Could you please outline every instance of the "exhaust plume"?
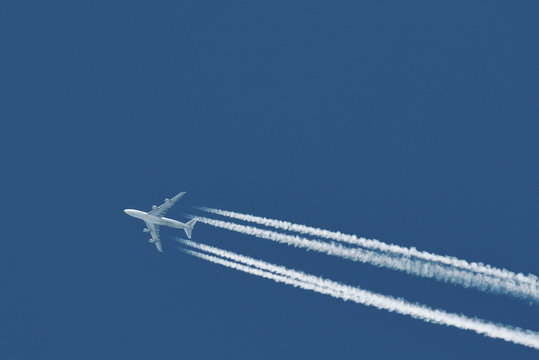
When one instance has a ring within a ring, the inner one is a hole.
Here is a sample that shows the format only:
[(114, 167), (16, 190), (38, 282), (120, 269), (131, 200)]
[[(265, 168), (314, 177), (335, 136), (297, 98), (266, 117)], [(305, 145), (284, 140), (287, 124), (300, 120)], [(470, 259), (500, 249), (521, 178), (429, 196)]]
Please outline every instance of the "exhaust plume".
[(515, 273), (505, 269), (500, 269), (486, 264), (475, 262), (470, 262), (450, 256), (439, 255), (424, 251), (420, 251), (414, 248), (408, 248), (392, 244), (388, 244), (378, 240), (365, 238), (333, 231), (326, 230), (299, 224), (295, 224), (287, 221), (278, 220), (246, 214), (206, 207), (199, 207), (197, 209), (210, 213), (243, 221), (250, 222), (287, 231), (300, 233), (342, 242), (374, 250), (391, 253), (408, 257), (415, 257), (426, 261), (437, 262), (446, 265), (491, 276), (498, 277), (520, 283), (529, 283), (537, 289), (539, 281), (536, 275), (531, 274), (525, 275), (521, 273)]
[[(197, 251), (185, 249), (180, 249), (189, 254), (208, 261), (251, 274), (286, 284), (338, 298), (346, 301), (350, 300), (357, 303), (405, 315), (431, 323), (441, 324), (475, 332), (492, 338), (496, 338), (537, 349), (539, 349), (539, 334), (529, 330), (506, 326), (447, 312), (442, 310), (432, 309), (426, 306), (409, 302), (403, 299), (379, 294), (364, 290), (293, 270), (205, 245), (197, 244), (182, 238), (181, 242), (185, 245), (223, 257), (204, 254)], [(225, 260), (224, 257), (234, 261)]]
[(293, 246), (315, 251), (377, 266), (405, 272), (414, 275), (427, 278), (432, 278), (437, 280), (462, 286), (467, 288), (472, 287), (480, 290), (512, 295), (518, 297), (530, 299), (539, 302), (539, 289), (537, 284), (521, 283), (489, 275), (464, 270), (433, 262), (401, 256), (393, 256), (386, 253), (373, 251), (360, 248), (349, 248), (337, 243), (330, 243), (309, 239), (295, 235), (290, 235), (277, 232), (210, 218), (196, 216), (197, 220), (209, 225)]

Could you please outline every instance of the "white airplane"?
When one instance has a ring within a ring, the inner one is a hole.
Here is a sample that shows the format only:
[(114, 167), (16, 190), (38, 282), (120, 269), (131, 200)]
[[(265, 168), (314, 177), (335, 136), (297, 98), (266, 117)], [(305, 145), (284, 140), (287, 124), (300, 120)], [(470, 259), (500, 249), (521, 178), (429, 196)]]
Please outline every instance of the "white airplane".
[(146, 212), (130, 209), (125, 209), (124, 212), (129, 215), (142, 220), (145, 222), (146, 226), (143, 230), (143, 232), (150, 233), (152, 238), (148, 241), (155, 244), (159, 252), (163, 252), (161, 241), (159, 237), (159, 226), (162, 225), (177, 228), (183, 228), (188, 238), (191, 238), (193, 228), (197, 220), (193, 219), (185, 223), (175, 220), (163, 217), (166, 213), (186, 192), (182, 192), (170, 199), (166, 198), (164, 203), (159, 206), (152, 205), (152, 211)]

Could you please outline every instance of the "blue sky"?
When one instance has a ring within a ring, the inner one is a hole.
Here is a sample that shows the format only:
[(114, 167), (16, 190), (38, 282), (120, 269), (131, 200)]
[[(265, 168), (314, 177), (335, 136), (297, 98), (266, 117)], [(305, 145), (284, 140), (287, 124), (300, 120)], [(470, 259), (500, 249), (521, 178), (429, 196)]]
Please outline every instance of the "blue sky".
[[(204, 262), (176, 251), (172, 239), (180, 232), (163, 228), (165, 254), (158, 254), (142, 232), (142, 224), (122, 213), (125, 208), (147, 209), (182, 190), (189, 192), (168, 214), (178, 220), (199, 205), (246, 212), (356, 234), (527, 273), (539, 274), (537, 234), (538, 75), (539, 52), (537, 44), (539, 5), (535, 2), (361, 2), (227, 2), (123, 1), (86, 3), (29, 1), (5, 4), (0, 14), (1, 38), (0, 99), (4, 242), (0, 257), (0, 357), (7, 359), (49, 358), (62, 359), (128, 358), (132, 359), (283, 358), (376, 358), (380, 359), (537, 358), (537, 351), (452, 328), (435, 325), (278, 284)], [(368, 289), (455, 312), (539, 331), (538, 305), (508, 297), (483, 293), (284, 246), (198, 224), (193, 239)]]

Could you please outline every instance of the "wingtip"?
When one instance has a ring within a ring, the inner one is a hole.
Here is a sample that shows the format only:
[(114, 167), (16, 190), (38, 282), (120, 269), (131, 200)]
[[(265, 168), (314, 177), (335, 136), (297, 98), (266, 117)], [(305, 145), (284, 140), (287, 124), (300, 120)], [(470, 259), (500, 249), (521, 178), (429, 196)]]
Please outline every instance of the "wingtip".
[(186, 191), (182, 192), (181, 192), (177, 194), (174, 198), (179, 200), (179, 199), (185, 195), (186, 193)]

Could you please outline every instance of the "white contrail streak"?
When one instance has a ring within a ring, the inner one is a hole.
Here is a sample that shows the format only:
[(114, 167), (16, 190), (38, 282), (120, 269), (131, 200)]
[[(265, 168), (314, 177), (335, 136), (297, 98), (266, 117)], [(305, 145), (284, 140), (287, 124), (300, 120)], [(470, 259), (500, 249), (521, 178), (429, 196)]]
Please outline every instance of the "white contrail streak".
[(531, 274), (525, 275), (521, 273), (515, 273), (509, 270), (496, 268), (486, 264), (468, 261), (449, 256), (435, 254), (424, 251), (420, 251), (414, 248), (409, 248), (387, 243), (377, 240), (331, 231), (294, 223), (246, 214), (206, 207), (197, 207), (202, 211), (243, 221), (250, 222), (287, 231), (296, 232), (309, 235), (338, 241), (379, 251), (388, 252), (399, 255), (418, 258), (423, 260), (437, 262), (450, 266), (501, 278), (517, 282), (532, 284), (535, 288), (539, 288), (539, 280), (536, 275)]
[(199, 221), (215, 227), (221, 228), (289, 245), (307, 249), (356, 261), (405, 272), (414, 275), (460, 285), (466, 287), (473, 287), (481, 290), (507, 294), (519, 297), (526, 298), (539, 302), (539, 287), (524, 283), (520, 283), (478, 273), (457, 269), (440, 264), (407, 257), (391, 256), (387, 254), (358, 248), (349, 248), (338, 244), (304, 238), (296, 235), (289, 235), (250, 226), (241, 225), (225, 221), (196, 216)]
[(222, 258), (197, 252), (192, 250), (182, 249), (182, 251), (205, 260), (231, 268), (286, 284), (338, 298), (346, 301), (350, 300), (357, 303), (405, 315), (431, 323), (441, 324), (475, 332), (493, 338), (501, 339), (533, 348), (539, 349), (539, 334), (529, 330), (506, 326), (443, 311), (401, 299), (375, 293), (329, 280), (286, 268), (219, 249), (194, 243), (190, 241), (182, 240), (184, 244), (201, 250), (225, 257), (239, 262), (228, 261)]

